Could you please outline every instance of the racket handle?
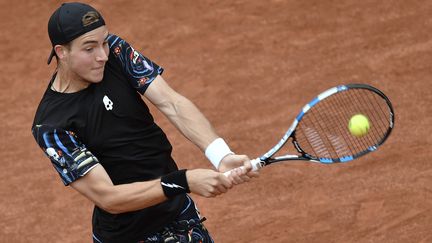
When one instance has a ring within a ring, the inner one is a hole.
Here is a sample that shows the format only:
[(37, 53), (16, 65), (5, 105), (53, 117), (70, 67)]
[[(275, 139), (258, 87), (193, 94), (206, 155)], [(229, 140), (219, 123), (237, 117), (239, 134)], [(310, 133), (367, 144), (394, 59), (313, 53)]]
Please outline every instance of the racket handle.
[[(257, 171), (259, 170), (264, 166), (262, 162), (259, 158), (255, 158), (257, 159), (250, 160), (252, 167), (252, 171)], [(224, 175), (228, 177), (233, 170), (236, 170), (234, 169), (224, 172)], [(239, 166), (241, 167), (237, 167), (240, 168), (241, 170), (245, 170), (245, 166)]]

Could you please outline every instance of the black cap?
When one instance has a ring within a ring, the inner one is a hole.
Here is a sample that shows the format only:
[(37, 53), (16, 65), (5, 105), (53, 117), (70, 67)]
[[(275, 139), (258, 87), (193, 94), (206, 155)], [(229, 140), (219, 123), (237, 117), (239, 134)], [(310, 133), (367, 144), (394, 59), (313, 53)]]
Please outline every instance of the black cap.
[(101, 26), (105, 25), (104, 19), (97, 10), (87, 4), (75, 2), (63, 3), (51, 16), (48, 23), (48, 32), (53, 48), (48, 59), (48, 65), (55, 55), (54, 46), (59, 45), (66, 44), (78, 37)]

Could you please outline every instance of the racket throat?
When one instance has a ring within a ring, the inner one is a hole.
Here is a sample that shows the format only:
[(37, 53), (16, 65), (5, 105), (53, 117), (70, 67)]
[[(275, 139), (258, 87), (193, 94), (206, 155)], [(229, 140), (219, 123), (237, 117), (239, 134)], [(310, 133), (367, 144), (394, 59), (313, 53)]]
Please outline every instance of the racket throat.
[(302, 149), (296, 140), (294, 134), (293, 137), (292, 142), (296, 150), (304, 157), (307, 157), (305, 156), (306, 154)]

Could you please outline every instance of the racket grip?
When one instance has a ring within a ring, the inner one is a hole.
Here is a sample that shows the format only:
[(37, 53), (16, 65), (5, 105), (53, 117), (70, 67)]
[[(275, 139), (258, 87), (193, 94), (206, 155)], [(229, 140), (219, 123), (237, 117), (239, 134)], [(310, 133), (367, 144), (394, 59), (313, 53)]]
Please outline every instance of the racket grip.
[[(260, 162), (262, 162), (259, 158), (255, 158), (257, 159), (250, 160), (252, 167), (252, 171), (256, 171), (260, 170), (263, 166), (263, 163)], [(224, 175), (228, 177), (233, 170), (236, 170), (234, 169), (224, 172)], [(237, 167), (240, 168), (241, 170), (245, 170), (245, 166), (239, 166), (241, 167)]]

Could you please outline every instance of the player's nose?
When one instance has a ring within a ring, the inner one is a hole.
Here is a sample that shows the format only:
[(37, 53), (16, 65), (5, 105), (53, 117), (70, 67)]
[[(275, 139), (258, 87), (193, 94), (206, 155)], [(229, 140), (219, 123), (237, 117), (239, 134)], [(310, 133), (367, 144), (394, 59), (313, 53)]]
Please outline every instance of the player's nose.
[(96, 59), (99, 62), (106, 62), (108, 59), (108, 54), (105, 50), (104, 48), (100, 48), (97, 54)]

